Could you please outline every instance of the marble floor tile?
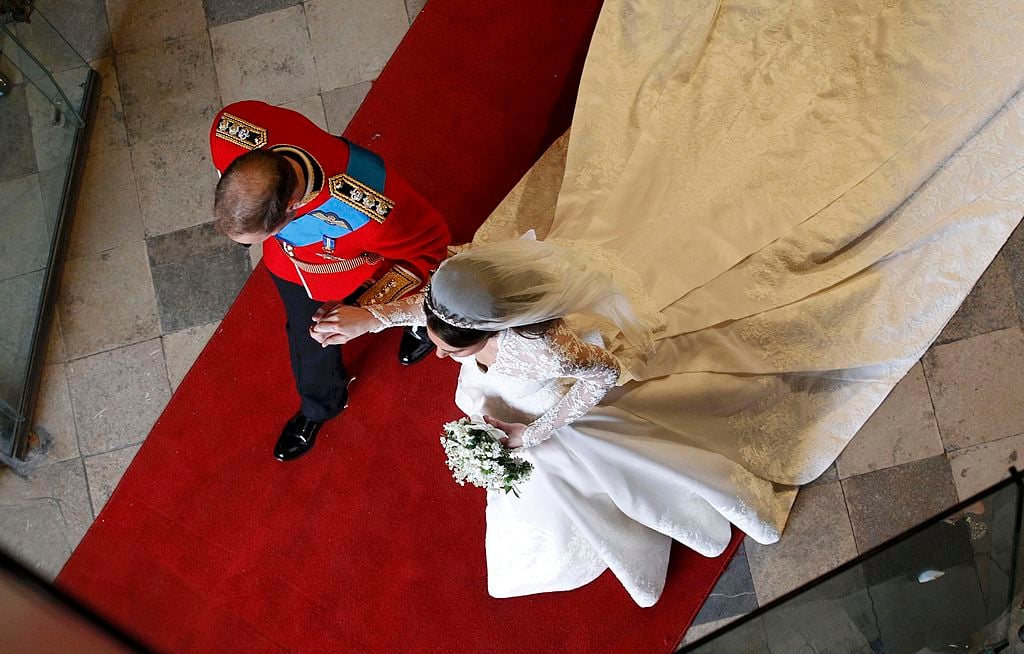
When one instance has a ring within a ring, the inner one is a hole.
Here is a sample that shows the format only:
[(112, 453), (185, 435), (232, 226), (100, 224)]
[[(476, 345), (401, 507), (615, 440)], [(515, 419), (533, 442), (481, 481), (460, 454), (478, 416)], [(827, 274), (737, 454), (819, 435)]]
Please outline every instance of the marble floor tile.
[(98, 516), (141, 446), (135, 445), (84, 458), (94, 515)]
[(1016, 301), (1019, 317), (1024, 322), (1024, 221), (1022, 221), (1010, 236), (1000, 253), (1005, 261)]
[(282, 107), (296, 111), (306, 117), (323, 130), (327, 131), (327, 123), (325, 117), (323, 103), (320, 95), (314, 95), (303, 98), (280, 105)]
[(126, 121), (131, 145), (175, 142), (184, 134), (207, 134), (213, 119), (220, 106), (218, 86), (209, 40), (206, 33), (182, 37), (115, 57)]
[(125, 117), (118, 84), (118, 78), (116, 66), (112, 57), (91, 61), (91, 67), (100, 75), (100, 87), (99, 98), (88, 146), (89, 156), (107, 150), (128, 147), (128, 142)]
[(0, 199), (2, 203), (4, 236), (0, 241), (0, 281), (46, 268), (49, 251), (49, 231), (44, 215), (37, 173), (0, 182)]
[(930, 458), (880, 470), (843, 480), (842, 485), (858, 550), (863, 553), (952, 506), (958, 502), (948, 460), (944, 454)]
[(94, 355), (67, 364), (69, 385), (81, 449), (84, 457), (143, 442), (171, 396), (160, 340), (155, 339)]
[[(27, 539), (20, 541), (30, 548), (41, 547), (50, 539), (63, 539), (68, 548), (68, 555), (76, 547), (94, 519), (89, 498), (89, 493), (83, 464), (80, 457), (35, 469), (27, 478), (16, 476), (10, 469), (0, 468), (0, 507), (32, 504), (35, 511), (26, 511), (20, 515), (26, 520), (21, 525), (22, 530), (28, 532)], [(0, 541), (7, 547), (7, 538), (14, 535), (5, 526), (0, 531)], [(33, 553), (31, 549), (22, 554), (31, 563), (35, 563)], [(47, 572), (55, 575), (63, 561), (59, 561), (55, 569), (48, 567)], [(57, 514), (43, 519), (55, 509)]]
[(328, 91), (376, 79), (409, 28), (409, 18), (403, 0), (353, 0), (343, 3), (327, 0), (308, 0), (306, 7), (311, 40), (315, 45), (316, 68), (321, 90)]
[(758, 604), (744, 546), (742, 543), (739, 548), (703, 605), (692, 623), (698, 625), (710, 622), (714, 622), (748, 613), (757, 608)]
[(1005, 258), (998, 254), (994, 260), (939, 336), (936, 343), (941, 344), (1015, 326), (1018, 322), (1018, 309), (1014, 295), (1013, 287)]
[(111, 41), (105, 4), (105, 0), (36, 0), (36, 7), (44, 13), (53, 26), (69, 43), (76, 53), (86, 60), (90, 60), (108, 56), (111, 52)]
[(263, 243), (257, 243), (252, 245), (248, 250), (251, 270), (254, 270), (261, 260), (263, 252)]
[(37, 171), (37, 166), (32, 135), (32, 128), (27, 95), (29, 85), (21, 84), (13, 87), (3, 100), (4, 110), (0, 112), (0, 149), (4, 154), (0, 159), (0, 180), (7, 180), (28, 175)]
[(1024, 433), (1006, 438), (951, 452), (948, 455), (958, 498), (963, 500), (987, 488), (1008, 476), (1008, 470), (1012, 466), (1020, 470), (1024, 469)]
[(154, 338), (160, 335), (155, 293), (144, 241), (139, 241), (97, 254), (66, 260), (62, 284), (58, 300), (64, 342), (67, 358), (74, 359), (101, 351)]
[(747, 538), (744, 544), (759, 606), (764, 604), (810, 581), (856, 556), (857, 550), (840, 482), (839, 481), (801, 489), (798, 495), (781, 540), (773, 545), (761, 545)]
[(87, 157), (81, 178), (81, 186), (74, 215), (72, 219), (68, 248), (68, 257), (74, 258), (97, 253), (141, 241), (145, 238), (131, 151), (128, 147), (102, 150)]
[(300, 4), (301, 0), (204, 0), (205, 11), (208, 24), (212, 27), (247, 19), (262, 14)]
[(208, 137), (209, 124), (202, 129), (177, 135), (168, 141), (138, 144), (132, 148), (132, 160), (145, 233), (149, 237), (165, 234), (204, 223), (212, 219), (213, 196), (218, 177), (211, 158)]
[(72, 408), (65, 364), (57, 363), (44, 366), (33, 419), (35, 431), (48, 440), (48, 449), (44, 462), (59, 462), (80, 456), (77, 434)]
[(333, 134), (343, 134), (349, 123), (356, 113), (371, 88), (372, 83), (368, 81), (325, 92), (322, 95), (328, 130)]
[(405, 0), (405, 3), (409, 20), (411, 24), (427, 4), (427, 0)]
[(31, 340), (43, 282), (43, 272), (39, 271), (0, 281), (0, 307), (19, 307), (23, 310), (6, 312), (0, 322), (0, 399), (13, 406), (19, 405), (24, 384), (31, 347)]
[(216, 232), (211, 223), (149, 239), (149, 256), (163, 333), (170, 333), (219, 320), (223, 317), (248, 277), (250, 270), (248, 251)]
[(922, 366), (919, 362), (905, 376), (855, 436), (836, 462), (838, 472), (841, 479), (941, 454), (944, 450), (933, 411), (931, 399)]
[(171, 389), (175, 391), (220, 324), (220, 320), (207, 324), (193, 327), (173, 333), (165, 334), (162, 338), (164, 352)]
[[(247, 99), (262, 100), (275, 106), (317, 94), (319, 90), (305, 11), (301, 5), (259, 15), (248, 19), (210, 28), (210, 35), (222, 99), (225, 105), (237, 101)], [(333, 34), (330, 39), (337, 40), (340, 36)]]
[(1024, 432), (1024, 406), (1019, 389), (1024, 388), (1024, 335), (1019, 327), (994, 332), (931, 348), (923, 360), (941, 436), (947, 451), (971, 446)]
[(206, 24), (202, 0), (147, 0), (141, 3), (134, 0), (106, 0), (108, 20), (115, 51), (120, 53), (162, 43), (169, 39), (205, 32)]

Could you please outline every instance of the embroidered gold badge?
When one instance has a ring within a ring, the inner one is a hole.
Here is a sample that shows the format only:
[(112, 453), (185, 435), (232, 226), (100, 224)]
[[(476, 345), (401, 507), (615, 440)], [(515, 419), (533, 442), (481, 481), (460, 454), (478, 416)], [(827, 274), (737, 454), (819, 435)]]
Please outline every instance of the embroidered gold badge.
[(394, 208), (394, 203), (382, 194), (346, 174), (334, 175), (329, 180), (329, 188), (332, 196), (356, 209), (371, 219), (382, 224)]
[(257, 149), (267, 144), (267, 130), (252, 123), (228, 113), (223, 113), (217, 127), (216, 133), (218, 137), (248, 149)]
[(371, 304), (381, 304), (390, 302), (400, 297), (420, 284), (421, 280), (412, 272), (400, 266), (395, 265), (378, 280), (356, 300), (356, 304), (360, 306)]

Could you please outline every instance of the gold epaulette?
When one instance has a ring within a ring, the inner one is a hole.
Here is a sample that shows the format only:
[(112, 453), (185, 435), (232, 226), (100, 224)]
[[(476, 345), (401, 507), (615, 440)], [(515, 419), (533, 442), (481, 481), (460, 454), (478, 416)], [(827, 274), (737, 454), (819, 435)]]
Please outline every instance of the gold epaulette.
[(332, 196), (361, 212), (369, 218), (382, 224), (394, 208), (394, 202), (389, 199), (381, 193), (346, 174), (340, 174), (329, 178), (329, 189)]
[(223, 112), (215, 133), (218, 137), (251, 150), (265, 146), (268, 142), (268, 133), (266, 129), (231, 114)]
[(399, 298), (407, 292), (420, 285), (421, 281), (414, 273), (396, 264), (356, 300), (356, 304), (360, 306), (371, 304), (384, 304)]

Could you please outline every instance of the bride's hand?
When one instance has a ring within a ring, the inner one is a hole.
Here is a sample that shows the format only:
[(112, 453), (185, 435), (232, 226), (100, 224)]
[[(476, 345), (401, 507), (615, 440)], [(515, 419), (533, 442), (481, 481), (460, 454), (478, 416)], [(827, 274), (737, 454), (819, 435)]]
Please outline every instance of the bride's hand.
[(523, 436), (528, 426), (521, 423), (510, 423), (501, 421), (485, 415), (483, 418), (484, 422), (504, 432), (507, 436), (499, 441), (509, 449), (515, 449), (523, 446)]
[(342, 344), (380, 327), (381, 323), (374, 315), (365, 309), (339, 303), (329, 303), (320, 308), (313, 316), (315, 322), (310, 328), (310, 335), (325, 347), (331, 345)]

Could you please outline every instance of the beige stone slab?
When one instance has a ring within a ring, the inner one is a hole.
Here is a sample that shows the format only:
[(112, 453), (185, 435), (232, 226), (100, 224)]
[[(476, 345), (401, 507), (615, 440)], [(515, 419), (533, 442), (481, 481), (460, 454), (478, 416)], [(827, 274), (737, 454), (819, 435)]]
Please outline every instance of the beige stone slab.
[(958, 498), (964, 500), (973, 495), (984, 490), (1008, 476), (1009, 467), (1013, 466), (1020, 470), (1024, 467), (1024, 433), (1010, 437), (948, 453), (948, 455)]
[(207, 222), (212, 219), (213, 196), (218, 178), (209, 153), (208, 133), (205, 129), (175, 136), (170, 143), (143, 143), (133, 147), (132, 156), (135, 178), (138, 184), (141, 213), (146, 237), (161, 235)]
[(95, 154), (105, 150), (126, 147), (128, 142), (124, 111), (120, 93), (116, 66), (112, 57), (94, 60), (90, 65), (100, 75), (100, 95), (90, 135), (88, 153)]
[[(65, 529), (64, 536), (71, 551), (76, 547), (93, 521), (93, 515), (88, 495), (87, 483), (83, 464), (80, 457), (35, 469), (28, 477), (19, 477), (7, 468), (0, 469), (0, 505), (8, 505), (43, 500), (56, 504), (59, 509)], [(0, 539), (4, 538), (1, 530)]]
[(94, 515), (98, 516), (140, 448), (140, 444), (84, 458)]
[(296, 111), (309, 119), (320, 128), (326, 131), (328, 130), (327, 123), (324, 112), (323, 102), (320, 95), (316, 94), (280, 105), (282, 107)]
[(121, 53), (163, 43), (167, 39), (185, 36), (206, 31), (206, 23), (202, 0), (146, 0), (142, 2), (135, 0), (106, 0), (108, 21), (115, 51)]
[(5, 551), (27, 568), (48, 581), (53, 581), (70, 556), (72, 550), (68, 540), (68, 529), (57, 501), (46, 496), (10, 503), (0, 500), (0, 543)]
[(263, 242), (250, 245), (249, 252), (251, 267), (254, 270), (261, 260), (263, 255)]
[[(308, 97), (319, 92), (312, 48), (304, 10), (301, 5), (279, 10), (211, 28), (210, 35), (223, 104), (246, 99), (260, 100), (277, 105)], [(330, 37), (335, 40), (343, 37), (335, 33)]]
[(819, 485), (835, 481), (838, 479), (838, 474), (835, 463), (834, 463), (826, 469), (819, 477), (806, 484), (805, 487)]
[(414, 22), (415, 18), (421, 13), (427, 3), (427, 0), (405, 0), (405, 4), (407, 9), (407, 13), (410, 23)]
[(1024, 432), (1024, 403), (1021, 399), (1021, 390), (1024, 386), (1024, 335), (1019, 327), (981, 335), (932, 348), (923, 360), (941, 436), (947, 451), (973, 446)]
[(101, 351), (154, 338), (160, 335), (154, 289), (144, 240), (103, 252), (66, 261), (58, 304), (60, 308), (62, 331), (68, 359), (74, 359)]
[(60, 325), (59, 309), (55, 307), (51, 316), (46, 353), (44, 359), (45, 363), (60, 363), (64, 362), (66, 358), (61, 326)]
[(176, 391), (181, 382), (209, 340), (220, 325), (220, 321), (209, 323), (162, 336), (162, 340), (169, 379), (172, 391)]
[(748, 537), (744, 543), (759, 605), (763, 604), (788, 592), (855, 557), (857, 551), (840, 481), (802, 488), (798, 495), (780, 542), (770, 545), (760, 545)]
[(316, 67), (321, 90), (326, 91), (376, 79), (408, 29), (409, 19), (403, 0), (351, 0), (345, 3), (332, 0), (310, 0), (306, 6), (310, 36), (315, 46)]
[(143, 143), (173, 143), (188, 134), (206, 134), (220, 105), (217, 78), (208, 36), (204, 33), (184, 37), (115, 56), (129, 138), (132, 146)]
[(353, 85), (329, 91), (323, 93), (323, 104), (329, 131), (334, 134), (342, 134), (358, 110), (372, 86), (372, 82), (361, 82)]
[(65, 364), (57, 363), (44, 366), (40, 383), (34, 416), (34, 422), (36, 433), (43, 432), (50, 438), (50, 448), (43, 463), (63, 461), (80, 456), (77, 433), (73, 415)]
[(935, 417), (923, 368), (919, 362), (904, 377), (848, 445), (836, 462), (837, 471), (841, 479), (941, 454), (944, 450)]
[(87, 157), (82, 176), (81, 187), (71, 228), (69, 243), (69, 256), (73, 258), (96, 253), (143, 240), (144, 232), (135, 175), (132, 163), (132, 153), (128, 147), (104, 150)]
[(159, 340), (155, 339), (82, 358), (68, 364), (68, 380), (75, 411), (75, 421), (78, 426), (78, 439), (84, 456), (88, 456), (142, 442), (156, 422), (171, 396), (164, 359), (164, 353)]
[(82, 454), (88, 456), (143, 442), (171, 396), (160, 340), (154, 339), (148, 341), (104, 352), (68, 363), (68, 378)]

